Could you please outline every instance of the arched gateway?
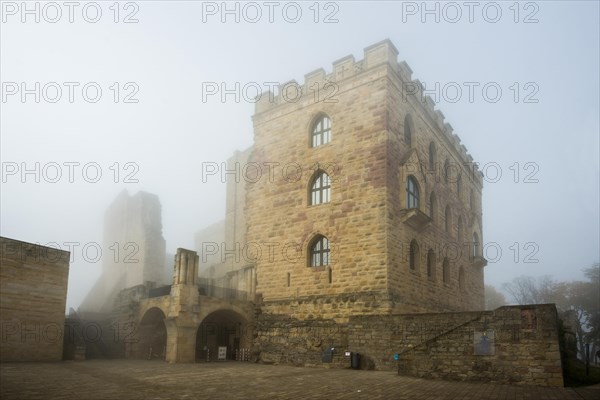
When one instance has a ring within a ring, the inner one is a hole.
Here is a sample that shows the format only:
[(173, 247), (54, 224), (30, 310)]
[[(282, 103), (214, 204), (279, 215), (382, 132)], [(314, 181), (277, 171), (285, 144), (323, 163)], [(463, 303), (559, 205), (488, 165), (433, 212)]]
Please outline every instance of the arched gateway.
[(164, 359), (169, 362), (194, 362), (198, 360), (218, 360), (219, 346), (225, 355), (225, 359), (239, 358), (240, 349), (249, 349), (251, 340), (250, 328), (254, 309), (251, 301), (202, 295), (197, 284), (198, 258), (196, 252), (178, 248), (175, 261), (173, 283), (168, 291), (157, 296), (153, 296), (140, 300), (137, 316), (137, 326), (136, 339), (131, 347), (131, 355), (136, 358), (149, 359)]

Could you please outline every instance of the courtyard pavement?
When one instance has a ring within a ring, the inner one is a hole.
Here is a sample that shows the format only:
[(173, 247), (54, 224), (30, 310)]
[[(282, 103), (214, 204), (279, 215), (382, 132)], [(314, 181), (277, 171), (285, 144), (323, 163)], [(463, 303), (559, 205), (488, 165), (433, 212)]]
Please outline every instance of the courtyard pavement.
[(184, 399), (332, 399), (499, 399), (539, 400), (548, 399), (600, 399), (599, 387), (579, 388), (552, 388), (438, 381), (434, 381), (400, 376), (390, 371), (362, 371), (343, 369), (304, 368), (288, 366), (279, 366), (234, 362), (183, 364), (169, 364), (162, 361), (127, 360), (92, 360), (80, 362), (70, 361), (51, 363), (0, 363), (0, 396), (1, 400), (18, 399)]

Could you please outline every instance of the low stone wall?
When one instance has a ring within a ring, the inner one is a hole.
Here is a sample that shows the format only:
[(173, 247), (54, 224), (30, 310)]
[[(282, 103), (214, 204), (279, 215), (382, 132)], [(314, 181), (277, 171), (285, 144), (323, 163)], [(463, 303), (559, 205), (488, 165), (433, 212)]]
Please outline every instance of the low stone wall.
[[(505, 306), (494, 311), (482, 312), (380, 316), (358, 316), (350, 319), (349, 344), (352, 349), (372, 359), (377, 369), (399, 368), (399, 373), (419, 377), (521, 384), (531, 384), (545, 386), (563, 386), (563, 380), (558, 333), (558, 319), (555, 305)], [(398, 361), (393, 358), (397, 353)]]
[[(254, 344), (253, 348), (254, 360), (262, 363), (275, 364), (289, 364), (302, 366), (348, 367), (350, 361), (343, 355), (348, 346), (347, 326), (338, 324), (332, 320), (298, 320), (283, 316), (263, 314), (258, 317), (254, 331)], [(323, 358), (328, 350), (333, 349), (330, 361), (324, 361)]]
[[(555, 305), (512, 306), (502, 307), (494, 311), (445, 313), (434, 314), (374, 315), (351, 316), (348, 323), (337, 323), (333, 320), (299, 320), (280, 315), (264, 314), (259, 316), (255, 332), (254, 351), (257, 362), (282, 363), (309, 366), (350, 367), (350, 359), (344, 356), (345, 351), (358, 352), (361, 357), (361, 369), (396, 370), (401, 374), (426, 378), (551, 386), (563, 386), (563, 379), (558, 331), (558, 320)], [(324, 363), (321, 358), (327, 348), (335, 348), (331, 363)]]

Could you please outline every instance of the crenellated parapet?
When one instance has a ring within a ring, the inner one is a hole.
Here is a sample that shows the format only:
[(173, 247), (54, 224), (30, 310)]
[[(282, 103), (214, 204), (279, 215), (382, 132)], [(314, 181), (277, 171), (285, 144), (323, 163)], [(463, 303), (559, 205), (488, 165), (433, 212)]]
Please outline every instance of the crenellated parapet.
[(425, 89), (422, 83), (417, 79), (412, 78), (412, 70), (406, 61), (398, 61), (398, 51), (389, 38), (364, 48), (364, 59), (356, 61), (353, 55), (348, 55), (333, 62), (332, 71), (328, 74), (322, 67), (304, 75), (304, 84), (300, 84), (295, 80), (290, 80), (278, 86), (276, 94), (270, 91), (262, 93), (257, 99), (255, 106), (255, 114), (260, 114), (290, 103), (298, 104), (300, 99), (322, 101), (327, 99), (328, 94), (333, 93), (347, 83), (352, 84), (351, 77), (355, 80), (366, 77), (377, 68), (386, 65), (400, 78), (402, 95), (406, 98), (412, 97), (414, 106), (419, 108), (422, 114), (454, 150), (461, 163), (472, 168), (473, 176), (481, 187), (482, 181), (482, 175), (458, 135), (454, 133), (451, 125), (445, 121), (445, 116), (441, 111), (435, 108), (435, 102), (430, 96), (425, 94)]

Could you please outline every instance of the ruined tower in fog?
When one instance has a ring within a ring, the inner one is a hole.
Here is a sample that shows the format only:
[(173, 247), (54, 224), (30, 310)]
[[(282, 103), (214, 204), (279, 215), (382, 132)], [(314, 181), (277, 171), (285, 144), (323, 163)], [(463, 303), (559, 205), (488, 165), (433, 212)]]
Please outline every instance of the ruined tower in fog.
[[(250, 161), (262, 166), (298, 164), (302, 173), (293, 179), (276, 170), (272, 178), (246, 183), (246, 243), (279, 243), (272, 257), (259, 257), (256, 261), (256, 292), (263, 296), (263, 312), (288, 315), (300, 319), (325, 318), (343, 319), (350, 315), (401, 312), (433, 312), (484, 309), (483, 268), (486, 263), (481, 254), (482, 228), (481, 204), (482, 176), (458, 137), (428, 96), (422, 96), (421, 83), (412, 80), (410, 66), (397, 60), (398, 51), (390, 41), (384, 40), (365, 49), (363, 60), (356, 61), (352, 55), (336, 61), (329, 75), (322, 68), (306, 75), (300, 100), (287, 102), (281, 93), (273, 99), (265, 93), (257, 103), (254, 117), (254, 144)], [(297, 252), (281, 251), (284, 246), (293, 246)], [(320, 89), (320, 97), (315, 98), (315, 87)], [(266, 167), (261, 176), (270, 176)]]
[(108, 208), (105, 214), (104, 229), (102, 267), (102, 274), (80, 307), (81, 311), (100, 311), (107, 312), (112, 310), (114, 300), (117, 294), (123, 289), (149, 283), (150, 287), (170, 283), (172, 264), (169, 269), (165, 269), (165, 241), (162, 235), (161, 204), (157, 196), (146, 192), (139, 192), (132, 196), (124, 189)]

